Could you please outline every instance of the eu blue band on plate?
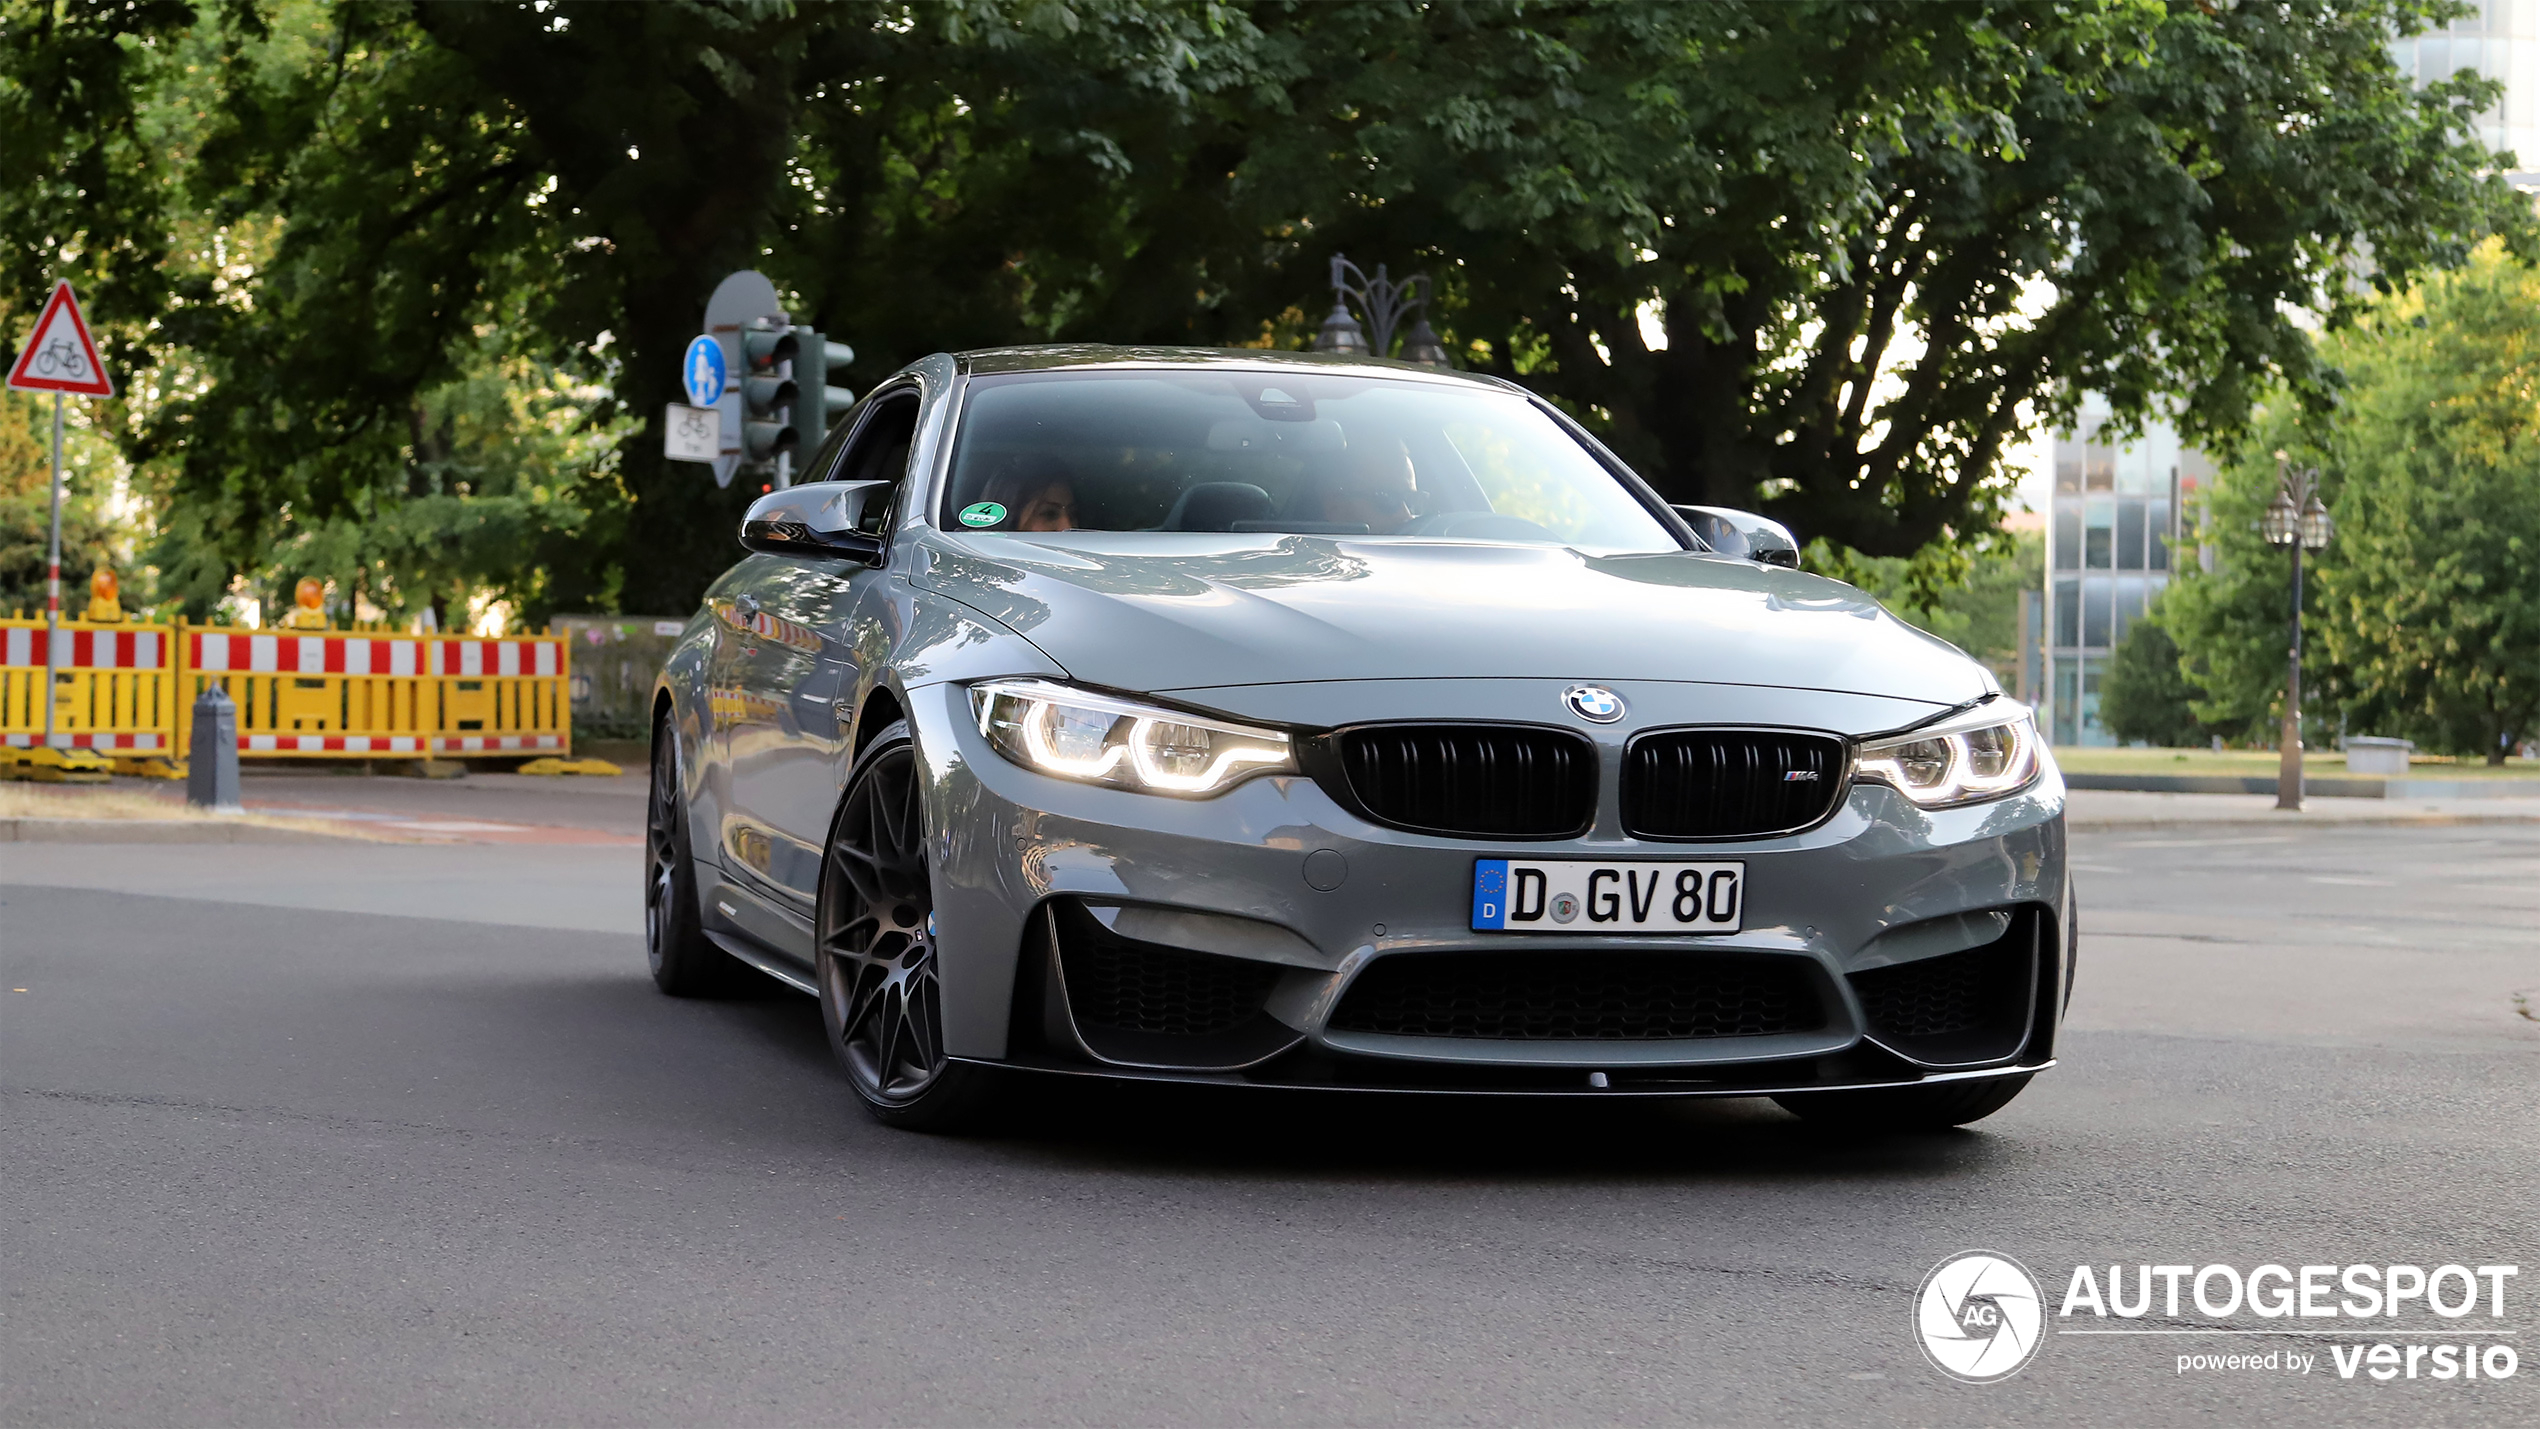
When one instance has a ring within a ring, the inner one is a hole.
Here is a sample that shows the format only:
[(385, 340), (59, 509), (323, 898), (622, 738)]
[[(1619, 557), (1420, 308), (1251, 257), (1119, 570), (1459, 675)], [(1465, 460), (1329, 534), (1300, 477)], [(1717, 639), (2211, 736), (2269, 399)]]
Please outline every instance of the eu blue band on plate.
[(1477, 930), (1506, 928), (1509, 862), (1505, 860), (1477, 860), (1475, 867), (1475, 881), (1471, 927)]

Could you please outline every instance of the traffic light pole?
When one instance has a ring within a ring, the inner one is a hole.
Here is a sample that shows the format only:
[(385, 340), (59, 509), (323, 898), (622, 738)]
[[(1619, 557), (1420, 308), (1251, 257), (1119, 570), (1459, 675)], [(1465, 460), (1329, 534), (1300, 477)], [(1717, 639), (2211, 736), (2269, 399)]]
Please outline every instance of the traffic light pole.
[(52, 747), (56, 723), (56, 688), (60, 658), (61, 534), (65, 479), (63, 456), (63, 397), (58, 390), (53, 395), (51, 515), (48, 548), (47, 649), (44, 683), (45, 747)]

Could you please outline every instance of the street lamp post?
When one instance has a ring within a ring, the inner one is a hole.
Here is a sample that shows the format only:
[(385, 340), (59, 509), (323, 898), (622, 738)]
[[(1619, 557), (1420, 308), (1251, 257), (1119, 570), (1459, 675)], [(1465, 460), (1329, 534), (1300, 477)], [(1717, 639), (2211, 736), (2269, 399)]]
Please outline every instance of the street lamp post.
[(2332, 520), (2318, 492), (2319, 469), (2292, 467), (2286, 453), (2279, 451), (2279, 490), (2262, 517), (2262, 531), (2269, 544), (2289, 549), (2291, 565), (2291, 611), (2287, 686), (2280, 743), (2278, 810), (2300, 811), (2304, 802), (2300, 702), (2302, 627), (2303, 552), (2324, 549), (2334, 533)]
[[(1336, 303), (1318, 331), (1314, 346), (1317, 351), (1389, 357), (1396, 328), (1405, 314), (1416, 312), (1415, 324), (1405, 337), (1402, 358), (1406, 361), (1441, 367), (1448, 366), (1448, 354), (1426, 319), (1425, 309), (1430, 293), (1430, 281), (1425, 274), (1414, 275), (1398, 285), (1390, 279), (1386, 265), (1380, 264), (1373, 280), (1341, 254), (1330, 259), (1330, 279)], [(1354, 297), (1368, 318), (1364, 329), (1350, 310), (1349, 300)]]

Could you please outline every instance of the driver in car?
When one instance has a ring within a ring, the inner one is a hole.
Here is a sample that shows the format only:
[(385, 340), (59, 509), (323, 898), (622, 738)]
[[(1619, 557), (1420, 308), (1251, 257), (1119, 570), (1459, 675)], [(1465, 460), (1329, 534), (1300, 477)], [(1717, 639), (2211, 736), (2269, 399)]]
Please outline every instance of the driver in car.
[(1353, 447), (1338, 457), (1321, 484), (1321, 520), (1335, 524), (1364, 525), (1370, 534), (1395, 534), (1420, 514), (1420, 494), (1406, 448), (1397, 440), (1375, 442), (1363, 447)]

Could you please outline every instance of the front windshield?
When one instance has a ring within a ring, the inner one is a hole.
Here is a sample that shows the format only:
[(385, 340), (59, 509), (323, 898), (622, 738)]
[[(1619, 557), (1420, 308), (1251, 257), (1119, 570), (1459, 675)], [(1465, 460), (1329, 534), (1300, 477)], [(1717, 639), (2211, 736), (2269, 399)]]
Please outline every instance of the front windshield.
[(974, 379), (965, 399), (945, 519), (948, 529), (987, 532), (1186, 531), (1408, 536), (1561, 544), (1601, 553), (1678, 549), (1679, 543), (1645, 506), (1556, 423), (1519, 395), (1472, 387), (1313, 372), (1192, 370), (1005, 374)]

